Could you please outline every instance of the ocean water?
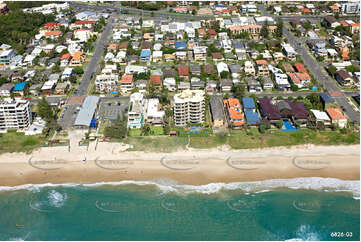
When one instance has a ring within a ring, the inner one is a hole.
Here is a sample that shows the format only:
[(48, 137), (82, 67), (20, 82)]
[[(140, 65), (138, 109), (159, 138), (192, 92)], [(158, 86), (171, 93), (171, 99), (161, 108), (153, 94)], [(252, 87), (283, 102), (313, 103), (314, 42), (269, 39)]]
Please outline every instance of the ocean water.
[[(359, 191), (355, 191), (359, 186), (359, 182), (342, 182), (335, 179), (302, 180), (318, 184), (317, 189), (305, 184), (306, 189), (300, 186), (295, 189), (294, 184), (301, 180), (288, 180), (289, 188), (285, 187), (285, 181), (273, 181), (257, 183), (211, 184), (204, 186), (184, 186), (167, 181), (147, 182), (124, 182), (104, 184), (82, 185), (68, 184), (59, 186), (51, 184), (13, 188), (0, 187), (0, 240), (285, 240), (290, 239), (313, 240), (360, 240), (360, 208)], [(342, 232), (341, 237), (332, 237), (331, 232)], [(332, 181), (333, 188), (324, 188)], [(263, 188), (260, 184), (266, 184)]]

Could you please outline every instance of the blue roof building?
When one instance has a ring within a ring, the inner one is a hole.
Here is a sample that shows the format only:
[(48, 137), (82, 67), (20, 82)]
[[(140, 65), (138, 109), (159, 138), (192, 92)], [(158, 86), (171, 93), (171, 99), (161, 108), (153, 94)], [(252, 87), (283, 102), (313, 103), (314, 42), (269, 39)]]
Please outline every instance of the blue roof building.
[(253, 98), (247, 97), (243, 97), (242, 100), (243, 106), (245, 110), (255, 110), (256, 108), (255, 103)]
[(260, 123), (260, 119), (258, 113), (252, 110), (245, 110), (245, 114), (246, 118), (248, 124), (255, 125), (259, 124)]
[(17, 83), (14, 87), (13, 91), (17, 91), (20, 92), (24, 91), (27, 85), (27, 82), (19, 82), (21, 83)]
[(321, 98), (322, 102), (327, 103), (333, 103), (336, 101), (327, 93), (323, 93), (319, 94)]
[(151, 51), (148, 49), (143, 49), (142, 51), (141, 49), (140, 57), (142, 60), (146, 61), (150, 59)]
[(184, 42), (179, 42), (181, 41), (177, 42), (176, 42), (175, 46), (177, 50), (185, 50), (186, 48), (186, 43)]

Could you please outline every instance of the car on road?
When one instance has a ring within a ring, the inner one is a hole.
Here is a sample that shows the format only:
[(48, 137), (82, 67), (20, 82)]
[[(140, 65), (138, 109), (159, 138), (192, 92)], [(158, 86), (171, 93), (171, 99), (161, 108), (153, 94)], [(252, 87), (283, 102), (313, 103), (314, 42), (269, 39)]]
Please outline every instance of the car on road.
[(341, 106), (341, 108), (345, 113), (346, 109), (344, 106)]

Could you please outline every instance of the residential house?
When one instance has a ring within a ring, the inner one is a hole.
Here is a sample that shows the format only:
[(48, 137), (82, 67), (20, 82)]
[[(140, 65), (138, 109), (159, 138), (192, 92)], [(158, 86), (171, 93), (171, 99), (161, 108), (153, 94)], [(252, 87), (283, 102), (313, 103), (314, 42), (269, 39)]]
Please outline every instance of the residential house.
[(205, 46), (198, 46), (193, 49), (194, 56), (194, 60), (197, 61), (205, 61), (207, 57), (207, 47)]
[(296, 59), (296, 52), (292, 46), (290, 44), (282, 43), (282, 50), (283, 52), (290, 61), (295, 61)]
[(250, 75), (254, 76), (256, 73), (254, 66), (251, 61), (246, 61), (244, 65), (245, 65), (244, 70), (244, 71), (246, 75)]
[(341, 128), (343, 128), (347, 126), (347, 119), (340, 109), (338, 108), (334, 108), (330, 107), (325, 109), (326, 112), (329, 116), (331, 120), (331, 123)]
[(160, 87), (162, 86), (162, 80), (161, 75), (151, 75), (150, 78), (149, 84), (153, 86)]
[(213, 127), (216, 128), (224, 126), (225, 118), (223, 110), (222, 100), (215, 96), (211, 96), (210, 99), (210, 110), (212, 121)]
[(262, 84), (263, 89), (266, 90), (272, 90), (274, 86), (274, 84), (270, 77), (264, 76), (266, 77), (262, 77), (262, 79), (260, 81)]
[(229, 69), (227, 64), (223, 62), (221, 62), (217, 64), (217, 69), (219, 76), (220, 76), (222, 72), (229, 72)]
[(146, 100), (146, 109), (145, 122), (149, 124), (154, 126), (158, 126), (163, 125), (164, 121), (163, 120), (165, 113), (161, 108), (162, 107), (160, 103), (158, 98), (152, 98)]
[(142, 49), (140, 55), (140, 60), (144, 62), (146, 62), (150, 61), (151, 51), (150, 49)]
[(266, 60), (256, 60), (257, 67), (257, 71), (258, 75), (267, 76), (269, 75), (269, 72), (268, 65)]
[(310, 109), (312, 110), (310, 110), (313, 116), (312, 116), (317, 126), (318, 125), (321, 123), (322, 123), (322, 125), (326, 127), (331, 125), (331, 120), (327, 114), (328, 113), (318, 110)]
[(13, 89), (14, 87), (14, 85), (10, 83), (7, 83), (3, 84), (0, 88), (0, 97), (10, 97)]
[(201, 67), (197, 64), (191, 64), (190, 67), (190, 71), (192, 74), (193, 75), (200, 75), (201, 73)]
[(23, 96), (25, 95), (29, 88), (29, 86), (27, 82), (19, 82), (21, 83), (16, 83), (13, 89), (13, 93), (16, 94), (20, 94), (18, 95)]
[(267, 98), (259, 98), (258, 101), (258, 105), (260, 113), (262, 117), (263, 121), (274, 123), (275, 123), (281, 120), (281, 116), (279, 111), (277, 107), (275, 106), (273, 101), (271, 99)]
[(122, 93), (126, 93), (131, 92), (131, 91), (134, 87), (133, 79), (133, 75), (131, 74), (124, 74), (121, 79), (120, 82), (120, 88)]
[(232, 80), (230, 79), (221, 79), (220, 85), (222, 93), (223, 92), (230, 92), (232, 90), (233, 84)]
[(162, 62), (163, 52), (164, 51), (153, 51), (153, 62)]
[(344, 69), (337, 71), (335, 74), (335, 78), (338, 83), (342, 86), (349, 86), (353, 84), (353, 80), (352, 76), (345, 70)]
[(144, 124), (145, 117), (144, 113), (145, 109), (145, 99), (142, 93), (136, 92), (131, 95), (130, 98), (128, 113), (128, 128), (132, 129), (137, 128), (142, 128)]
[(277, 88), (281, 91), (289, 91), (291, 88), (290, 84), (288, 80), (288, 76), (286, 74), (280, 73), (275, 73), (274, 75), (275, 81)]
[(226, 114), (227, 119), (230, 127), (235, 128), (242, 128), (245, 123), (244, 114), (243, 116), (242, 108), (238, 99), (234, 98), (229, 98), (225, 100), (224, 101), (224, 107)]
[(188, 66), (178, 66), (178, 76), (187, 80), (188, 80), (189, 76), (189, 70)]
[(59, 95), (63, 95), (66, 94), (70, 86), (70, 83), (68, 82), (64, 82), (62, 83), (58, 83), (55, 88), (55, 94)]
[(176, 91), (176, 81), (174, 77), (166, 77), (163, 81), (163, 86), (169, 90), (170, 91)]
[(336, 20), (336, 18), (332, 16), (325, 16), (323, 20), (324, 20), (325, 23), (326, 21), (327, 26), (330, 27), (335, 28), (341, 24)]
[(70, 66), (81, 66), (85, 60), (85, 56), (83, 52), (75, 52), (70, 62)]

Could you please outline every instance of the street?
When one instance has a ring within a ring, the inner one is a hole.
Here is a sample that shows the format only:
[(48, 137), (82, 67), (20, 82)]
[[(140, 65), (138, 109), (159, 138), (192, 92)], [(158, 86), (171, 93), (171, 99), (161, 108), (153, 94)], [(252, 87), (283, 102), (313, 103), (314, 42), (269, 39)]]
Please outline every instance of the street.
[[(322, 71), (323, 67), (310, 55), (303, 45), (298, 45), (298, 38), (291, 33), (284, 24), (283, 27), (283, 33), (288, 40), (290, 45), (295, 49), (316, 80), (320, 82), (324, 88), (329, 92), (341, 92), (342, 96), (340, 97), (336, 97), (335, 99), (338, 104), (345, 107), (345, 112), (349, 119), (353, 122), (360, 123), (360, 114), (358, 111), (354, 110), (352, 106), (348, 103), (346, 98), (339, 87), (335, 83), (335, 81), (330, 78), (326, 73)], [(266, 10), (263, 5), (258, 5), (259, 8), (263, 15), (267, 16), (271, 16)]]

